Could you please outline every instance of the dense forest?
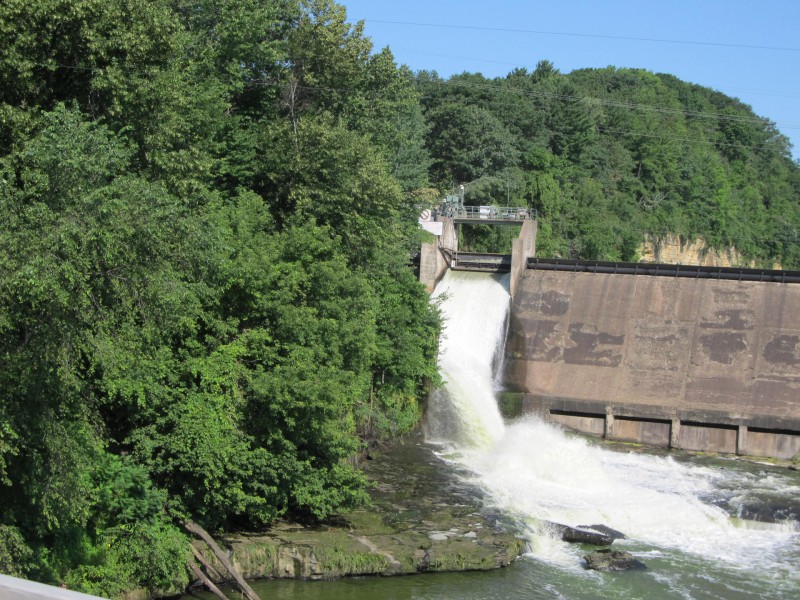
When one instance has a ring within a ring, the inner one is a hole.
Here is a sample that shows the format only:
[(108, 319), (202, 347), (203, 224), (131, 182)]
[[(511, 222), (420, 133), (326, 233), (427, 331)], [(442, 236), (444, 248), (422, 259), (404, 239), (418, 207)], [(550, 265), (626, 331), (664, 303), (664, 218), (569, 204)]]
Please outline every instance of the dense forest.
[[(466, 182), (468, 204), (511, 204), (535, 208), (540, 218), (537, 251), (539, 255), (604, 260), (635, 260), (645, 236), (679, 235), (687, 239), (702, 238), (713, 248), (735, 248), (749, 261), (770, 266), (776, 262), (787, 268), (800, 268), (800, 169), (792, 159), (788, 141), (769, 120), (757, 117), (748, 106), (724, 94), (665, 75), (630, 69), (587, 69), (561, 75), (551, 62), (541, 61), (532, 73), (519, 68), (503, 78), (487, 79), (479, 74), (466, 73), (443, 80), (434, 73), (418, 73), (415, 78), (427, 124), (427, 147), (432, 155), (430, 178), (440, 189)], [(472, 249), (500, 251), (510, 246), (509, 233), (478, 228), (463, 233)]]
[(278, 518), (318, 519), (365, 500), (364, 482), (352, 459), (367, 443), (407, 432), (418, 422), (425, 390), (438, 379), (434, 360), (439, 318), (408, 264), (419, 243), (413, 189), (426, 176), (416, 157), (425, 142), (409, 125), (421, 110), (412, 77), (345, 20), (344, 8), (329, 1), (195, 0), (9, 0), (0, 5), (0, 405), (0, 571), (109, 596), (134, 587), (157, 588), (185, 581), (186, 542), (177, 524), (189, 518), (212, 530), (263, 527)]
[[(356, 457), (372, 444), (402, 435), (419, 423), (427, 391), (438, 383), (435, 356), (440, 320), (409, 264), (421, 241), (416, 212), (459, 184), (466, 185), (468, 202), (525, 205), (539, 211), (539, 254), (602, 259), (634, 259), (644, 234), (700, 236), (717, 246), (734, 246), (754, 261), (800, 267), (800, 173), (783, 135), (736, 100), (663, 74), (612, 68), (560, 74), (549, 61), (495, 80), (467, 73), (447, 79), (398, 66), (388, 49), (375, 51), (361, 24), (348, 24), (344, 7), (327, 0), (4, 0), (0, 10), (0, 572), (109, 596), (137, 587), (154, 589), (184, 585), (188, 546), (179, 524), (189, 518), (214, 531), (264, 528), (279, 518), (319, 521), (367, 500)], [(464, 241), (478, 249), (506, 245), (510, 231), (473, 228)]]

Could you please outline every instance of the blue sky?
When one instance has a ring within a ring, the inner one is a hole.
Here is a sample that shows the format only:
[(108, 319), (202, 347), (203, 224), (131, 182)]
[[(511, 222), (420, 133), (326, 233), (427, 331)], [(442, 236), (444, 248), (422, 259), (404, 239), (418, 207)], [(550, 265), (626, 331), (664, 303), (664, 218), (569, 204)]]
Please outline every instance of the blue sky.
[(769, 119), (792, 141), (795, 160), (800, 156), (800, 0), (496, 0), (492, 2), (470, 0), (338, 0), (347, 7), (349, 20), (366, 20), (365, 34), (372, 38), (377, 50), (389, 45), (398, 62), (416, 70), (435, 70), (443, 77), (466, 71), (481, 73), (488, 77), (503, 76), (516, 67), (534, 68), (539, 60), (548, 59), (564, 74), (579, 68), (630, 67), (672, 74), (682, 79), (718, 90), (749, 104), (758, 115)]

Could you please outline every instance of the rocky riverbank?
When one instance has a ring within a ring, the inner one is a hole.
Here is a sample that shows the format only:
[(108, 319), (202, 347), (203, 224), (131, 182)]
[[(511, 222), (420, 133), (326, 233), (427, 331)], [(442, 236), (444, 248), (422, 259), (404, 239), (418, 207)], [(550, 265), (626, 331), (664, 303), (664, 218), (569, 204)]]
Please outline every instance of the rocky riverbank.
[[(230, 552), (233, 562), (246, 578), (284, 578), (327, 579), (356, 575), (395, 575), (412, 573), (495, 569), (507, 565), (522, 553), (526, 544), (514, 534), (513, 524), (500, 515), (484, 508), (480, 491), (459, 479), (416, 438), (364, 461), (362, 467), (368, 479), (372, 506), (343, 514), (334, 522), (321, 526), (311, 527), (293, 523), (280, 523), (264, 533), (230, 535), (220, 540)], [(209, 556), (202, 542), (197, 542), (197, 547)]]

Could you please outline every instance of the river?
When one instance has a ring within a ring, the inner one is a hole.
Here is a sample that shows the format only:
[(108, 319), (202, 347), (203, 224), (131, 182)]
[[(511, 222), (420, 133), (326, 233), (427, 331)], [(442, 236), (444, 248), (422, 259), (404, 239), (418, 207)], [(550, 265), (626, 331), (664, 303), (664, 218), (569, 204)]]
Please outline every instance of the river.
[[(532, 418), (504, 419), (498, 407), (502, 351), (509, 300), (507, 277), (450, 271), (435, 290), (434, 299), (441, 303), (446, 324), (440, 348), (440, 367), (446, 386), (431, 399), (425, 426), (428, 448), (441, 458), (443, 470), (451, 468), (483, 491), (486, 502), (518, 522), (519, 534), (528, 542), (528, 552), (510, 567), (491, 572), (424, 575), (409, 577), (345, 579), (331, 582), (264, 581), (256, 587), (264, 598), (280, 598), (376, 600), (445, 598), (474, 599), (528, 598), (725, 599), (800, 597), (800, 473), (785, 468), (739, 460), (609, 445), (573, 434)], [(628, 537), (614, 542), (614, 548), (628, 551), (647, 565), (647, 570), (618, 573), (600, 573), (584, 569), (585, 547), (563, 543), (549, 528), (547, 521), (574, 526), (601, 524), (622, 532)]]

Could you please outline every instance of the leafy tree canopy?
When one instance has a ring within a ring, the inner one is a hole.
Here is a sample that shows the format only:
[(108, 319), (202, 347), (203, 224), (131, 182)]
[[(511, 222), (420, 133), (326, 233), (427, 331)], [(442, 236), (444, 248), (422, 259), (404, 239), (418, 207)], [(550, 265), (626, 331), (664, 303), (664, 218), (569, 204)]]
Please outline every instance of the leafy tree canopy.
[[(349, 24), (344, 8), (331, 0), (7, 0), (0, 5), (0, 451), (0, 570), (113, 597), (135, 587), (162, 588), (185, 583), (186, 541), (175, 524), (188, 517), (211, 529), (260, 528), (283, 516), (319, 521), (365, 500), (364, 482), (352, 458), (372, 444), (409, 431), (419, 421), (427, 389), (438, 381), (435, 361), (438, 315), (408, 265), (420, 242), (415, 203), (464, 182), (469, 202), (533, 207), (540, 213), (539, 253), (586, 258), (633, 259), (645, 234), (701, 235), (717, 246), (736, 246), (750, 260), (800, 265), (800, 173), (784, 136), (739, 101), (666, 75), (613, 67), (562, 74), (547, 60), (497, 79), (466, 73), (447, 79), (397, 66), (389, 49), (375, 51), (361, 24)], [(466, 235), (465, 243), (479, 250), (506, 249), (514, 232), (486, 228)]]
[(396, 65), (388, 49), (374, 54), (361, 24), (348, 25), (343, 7), (326, 0), (155, 0), (11, 2), (0, 5), (0, 174), (0, 365), (0, 570), (113, 597), (135, 587), (164, 588), (185, 583), (186, 541), (175, 524), (188, 517), (211, 529), (264, 527), (281, 516), (318, 520), (365, 501), (364, 482), (352, 459), (369, 445), (409, 431), (417, 423), (428, 386), (436, 381), (435, 348), (438, 317), (407, 264), (418, 237), (412, 191), (428, 186), (425, 125), (411, 74)]
[[(769, 265), (778, 262), (787, 268), (798, 267), (800, 232), (800, 193), (797, 164), (791, 160), (789, 144), (772, 123), (755, 115), (749, 107), (723, 94), (664, 75), (635, 69), (585, 69), (562, 75), (549, 61), (541, 61), (533, 73), (519, 68), (505, 77), (490, 80), (468, 72), (445, 80), (424, 71), (416, 75), (429, 128), (427, 141), (433, 162), (432, 180), (442, 188), (465, 183), (468, 202), (507, 204), (501, 185), (490, 197), (485, 194), (487, 178), (502, 178), (514, 191), (514, 204), (522, 202), (538, 211), (540, 218), (538, 253), (577, 258), (633, 261), (645, 236), (676, 235), (705, 238), (713, 247), (736, 247), (746, 259)], [(465, 240), (472, 248), (504, 251), (508, 244), (488, 230), (471, 232)], [(521, 178), (510, 173), (519, 168)]]

